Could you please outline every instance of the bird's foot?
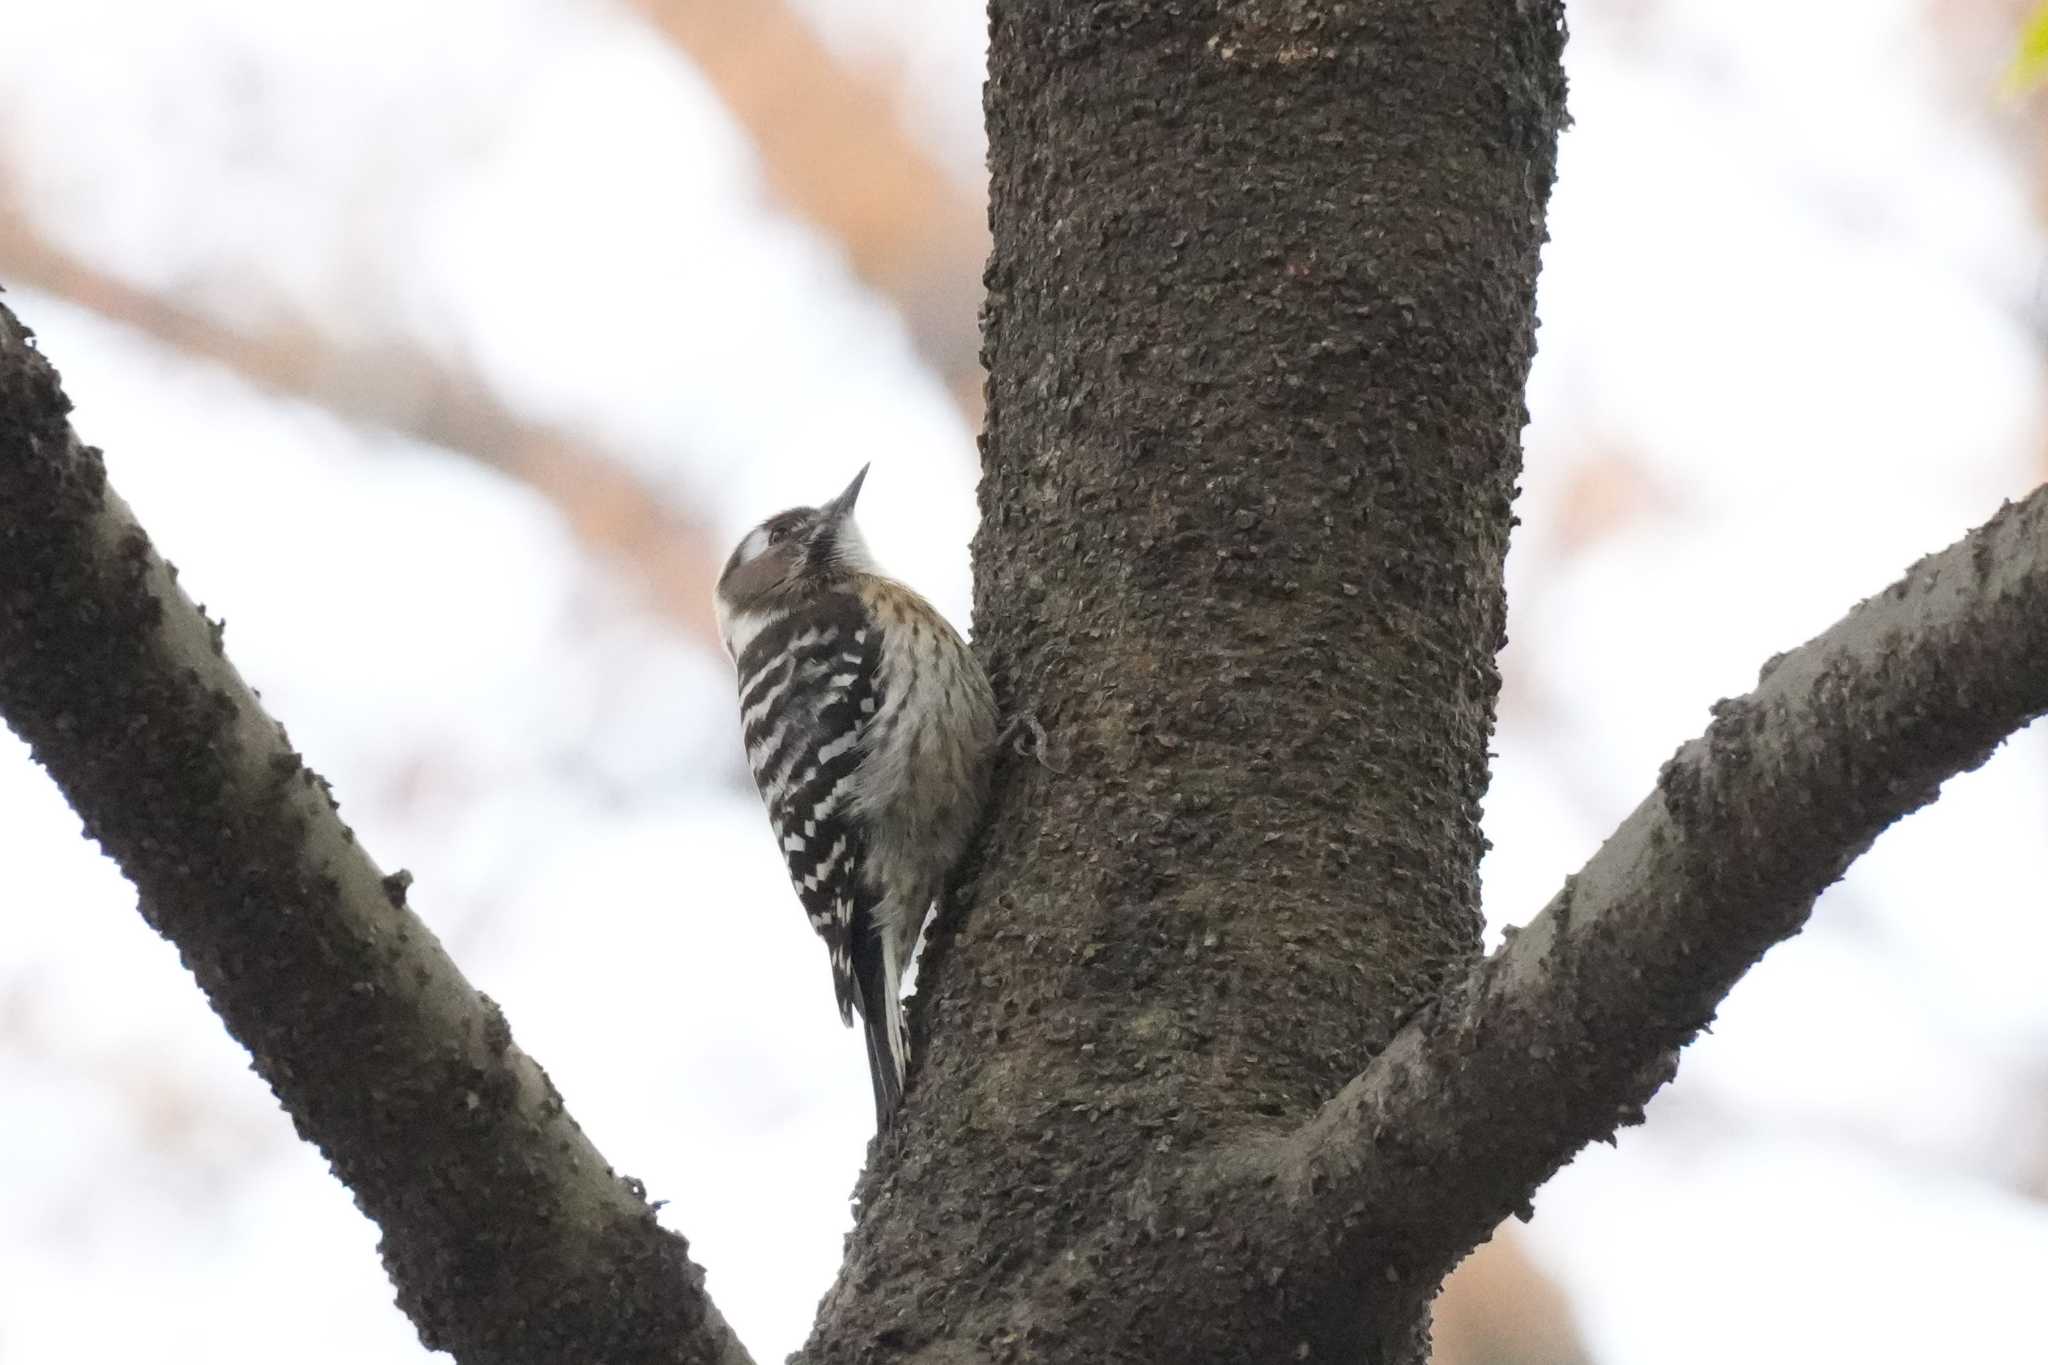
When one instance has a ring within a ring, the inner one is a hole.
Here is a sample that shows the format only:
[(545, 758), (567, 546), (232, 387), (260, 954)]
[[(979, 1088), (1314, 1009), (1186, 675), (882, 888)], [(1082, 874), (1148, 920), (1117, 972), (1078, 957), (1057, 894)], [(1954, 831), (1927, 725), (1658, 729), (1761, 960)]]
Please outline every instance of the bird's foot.
[(1011, 718), (1003, 727), (996, 739), (996, 746), (1010, 745), (1017, 754), (1036, 758), (1040, 765), (1056, 774), (1065, 775), (1066, 768), (1052, 760), (1049, 753), (1050, 744), (1046, 730), (1032, 712), (1021, 712)]

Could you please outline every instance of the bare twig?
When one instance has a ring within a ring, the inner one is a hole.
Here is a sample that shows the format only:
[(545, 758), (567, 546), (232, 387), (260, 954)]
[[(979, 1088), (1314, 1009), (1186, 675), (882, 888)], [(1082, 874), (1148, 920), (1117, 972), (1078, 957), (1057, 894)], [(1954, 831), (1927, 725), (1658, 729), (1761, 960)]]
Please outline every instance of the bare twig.
[(500, 1010), (471, 987), (406, 903), (407, 874), (384, 876), (340, 819), (326, 784), (306, 767), (223, 654), (218, 630), (191, 604), (107, 480), (99, 456), (72, 435), (57, 377), (8, 310), (0, 307), (0, 712), (58, 783), (92, 835), (135, 883), (143, 916), (170, 940), (306, 1139), (317, 1144), (381, 1230), (384, 1262), (424, 1343), (465, 1360), (543, 1365), (571, 1359), (742, 1365), (748, 1358), (708, 1298), (682, 1238), (660, 1229), (636, 1182), (616, 1175), (581, 1132), (542, 1070), (515, 1046)]

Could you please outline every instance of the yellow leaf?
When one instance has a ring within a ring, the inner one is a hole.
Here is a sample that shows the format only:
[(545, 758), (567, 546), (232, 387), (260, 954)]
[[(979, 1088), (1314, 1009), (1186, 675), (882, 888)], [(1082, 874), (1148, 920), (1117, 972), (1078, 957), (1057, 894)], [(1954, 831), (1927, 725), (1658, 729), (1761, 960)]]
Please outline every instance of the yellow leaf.
[(2025, 21), (2020, 34), (2018, 49), (2001, 82), (2002, 92), (2008, 97), (2016, 97), (2034, 90), (2048, 79), (2048, 1), (2036, 5)]

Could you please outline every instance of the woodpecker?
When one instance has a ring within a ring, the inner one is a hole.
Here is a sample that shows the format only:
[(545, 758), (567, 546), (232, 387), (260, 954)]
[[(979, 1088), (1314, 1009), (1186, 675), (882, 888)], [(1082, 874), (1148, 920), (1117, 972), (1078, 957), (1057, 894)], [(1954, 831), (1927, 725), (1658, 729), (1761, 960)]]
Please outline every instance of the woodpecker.
[(995, 701), (987, 675), (960, 635), (922, 596), (879, 570), (854, 520), (854, 506), (868, 471), (865, 465), (841, 494), (822, 505), (781, 511), (746, 533), (723, 567), (714, 598), (722, 640), (736, 667), (745, 752), (797, 896), (827, 948), (838, 1007), (846, 1025), (862, 1018), (879, 1128), (889, 1126), (902, 1099), (909, 1057), (899, 986), (931, 905), (962, 855), (984, 808), (997, 738)]

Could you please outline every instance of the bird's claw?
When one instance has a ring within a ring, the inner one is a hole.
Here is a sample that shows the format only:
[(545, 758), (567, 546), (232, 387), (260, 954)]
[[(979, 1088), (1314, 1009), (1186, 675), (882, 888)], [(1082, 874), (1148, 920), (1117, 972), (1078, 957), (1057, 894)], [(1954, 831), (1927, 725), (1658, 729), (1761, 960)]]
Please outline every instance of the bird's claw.
[(1007, 744), (1020, 756), (1034, 757), (1042, 767), (1056, 774), (1064, 775), (1067, 769), (1051, 760), (1049, 753), (1050, 742), (1046, 731), (1033, 713), (1023, 712), (1013, 717), (996, 737), (997, 747)]

